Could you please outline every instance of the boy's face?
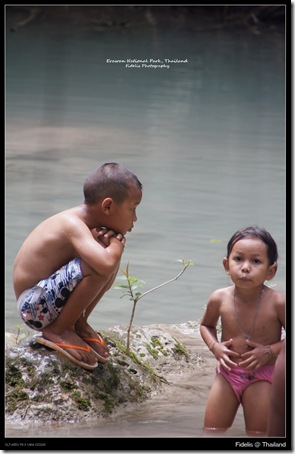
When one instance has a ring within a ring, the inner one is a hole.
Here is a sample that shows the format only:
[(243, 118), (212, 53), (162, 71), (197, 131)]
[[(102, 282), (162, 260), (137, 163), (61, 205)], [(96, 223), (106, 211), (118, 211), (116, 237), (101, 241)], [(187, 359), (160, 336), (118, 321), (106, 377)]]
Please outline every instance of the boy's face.
[(129, 196), (122, 203), (118, 204), (113, 201), (108, 219), (108, 223), (107, 227), (113, 230), (118, 233), (125, 235), (127, 232), (131, 231), (134, 226), (134, 224), (137, 220), (136, 209), (140, 203), (142, 198), (142, 191), (135, 186), (131, 186), (129, 190)]
[(264, 242), (257, 238), (244, 238), (244, 239), (237, 241), (234, 245), (228, 259), (226, 257), (223, 261), (224, 266), (226, 271), (230, 276), (234, 283), (239, 286), (245, 288), (250, 288), (261, 285), (266, 280), (272, 279), (276, 271), (276, 265), (269, 265), (269, 261), (267, 252), (267, 248)]

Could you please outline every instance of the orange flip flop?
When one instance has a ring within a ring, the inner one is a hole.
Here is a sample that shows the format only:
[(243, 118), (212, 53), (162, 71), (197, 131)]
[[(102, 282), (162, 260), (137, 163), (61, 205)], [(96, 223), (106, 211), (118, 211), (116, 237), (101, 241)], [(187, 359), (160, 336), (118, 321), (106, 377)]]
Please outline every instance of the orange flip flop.
[(90, 365), (79, 360), (75, 358), (68, 352), (65, 349), (69, 348), (88, 352), (92, 351), (88, 344), (87, 347), (83, 347), (62, 343), (56, 343), (48, 340), (42, 337), (35, 336), (34, 339), (35, 341), (60, 353), (72, 362), (77, 365), (85, 369), (89, 370), (93, 370), (98, 366), (98, 362), (94, 365)]
[[(105, 342), (102, 337), (99, 333), (96, 333), (98, 337), (99, 338), (91, 338), (93, 337), (86, 338), (82, 338), (89, 346), (89, 342), (97, 343), (103, 347), (106, 346)], [(108, 361), (108, 358), (102, 356), (96, 351), (92, 348), (90, 347), (91, 350), (96, 356), (99, 360), (100, 362), (105, 363)]]

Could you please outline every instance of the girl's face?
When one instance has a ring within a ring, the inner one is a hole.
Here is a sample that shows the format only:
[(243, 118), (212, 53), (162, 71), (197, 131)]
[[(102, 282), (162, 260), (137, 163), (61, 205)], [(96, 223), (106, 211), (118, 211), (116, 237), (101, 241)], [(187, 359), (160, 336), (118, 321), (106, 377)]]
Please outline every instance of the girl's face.
[(242, 288), (252, 288), (257, 287), (263, 284), (265, 280), (270, 280), (274, 277), (276, 270), (276, 265), (269, 265), (269, 261), (267, 253), (267, 247), (264, 242), (257, 238), (244, 238), (235, 243), (229, 256), (229, 258), (224, 258), (223, 263), (226, 273), (230, 276), (233, 282), (238, 286)]

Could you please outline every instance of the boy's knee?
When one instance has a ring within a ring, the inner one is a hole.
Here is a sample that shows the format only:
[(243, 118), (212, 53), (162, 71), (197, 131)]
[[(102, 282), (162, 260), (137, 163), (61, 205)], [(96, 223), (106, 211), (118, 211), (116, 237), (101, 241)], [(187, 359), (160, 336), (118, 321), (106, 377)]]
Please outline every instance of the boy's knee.
[(81, 269), (83, 277), (84, 278), (91, 278), (103, 280), (108, 281), (113, 274), (112, 272), (108, 274), (100, 274), (96, 272), (94, 268), (91, 267), (88, 263), (81, 259)]

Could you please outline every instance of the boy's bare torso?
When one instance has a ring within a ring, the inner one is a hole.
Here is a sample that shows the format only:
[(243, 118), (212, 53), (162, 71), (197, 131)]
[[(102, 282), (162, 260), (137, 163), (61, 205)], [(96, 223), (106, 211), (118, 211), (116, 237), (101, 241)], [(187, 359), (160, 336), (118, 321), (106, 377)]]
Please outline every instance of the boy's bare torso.
[(48, 277), (53, 273), (71, 260), (79, 255), (78, 251), (74, 248), (73, 238), (82, 235), (89, 237), (89, 241), (93, 240), (92, 234), (90, 228), (86, 225), (83, 212), (82, 207), (75, 207), (57, 214), (45, 220), (34, 229), (24, 242), (17, 255), (14, 264), (14, 285), (17, 298), (23, 291), (36, 285), (40, 280)]

